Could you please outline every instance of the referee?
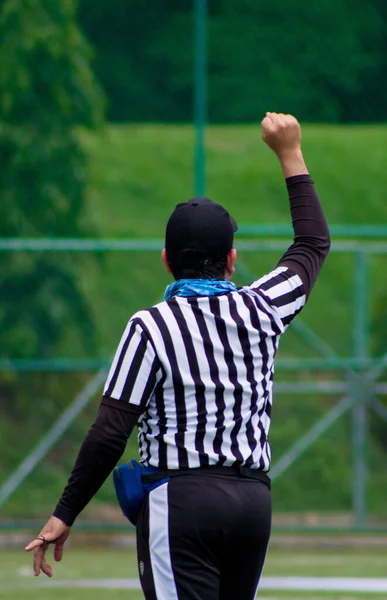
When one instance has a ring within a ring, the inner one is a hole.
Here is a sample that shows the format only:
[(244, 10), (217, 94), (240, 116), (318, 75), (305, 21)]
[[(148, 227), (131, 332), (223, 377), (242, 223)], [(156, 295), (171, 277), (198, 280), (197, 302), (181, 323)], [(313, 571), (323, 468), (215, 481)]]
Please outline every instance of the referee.
[(262, 122), (262, 138), (278, 157), (286, 180), (294, 232), (294, 241), (273, 271), (248, 286), (237, 289), (231, 281), (236, 259), (233, 238), (237, 225), (226, 209), (206, 198), (197, 198), (177, 206), (168, 221), (162, 261), (175, 280), (167, 289), (163, 302), (137, 313), (130, 319), (113, 360), (96, 420), (87, 434), (64, 492), (51, 517), (37, 538), (25, 550), (34, 550), (34, 574), (53, 575), (45, 557), (49, 542), (54, 543), (54, 559), (60, 561), (73, 521), (95, 494), (122, 456), (129, 436), (137, 424), (141, 464), (158, 468), (170, 478), (147, 495), (141, 505), (137, 521), (137, 546), (140, 578), (146, 600), (252, 600), (255, 596), (265, 558), (271, 528), (271, 508), (269, 471), (271, 456), (268, 438), (271, 416), (274, 361), (280, 337), (305, 304), (329, 250), (329, 232), (319, 200), (303, 159), (300, 124), (290, 115), (267, 113)]

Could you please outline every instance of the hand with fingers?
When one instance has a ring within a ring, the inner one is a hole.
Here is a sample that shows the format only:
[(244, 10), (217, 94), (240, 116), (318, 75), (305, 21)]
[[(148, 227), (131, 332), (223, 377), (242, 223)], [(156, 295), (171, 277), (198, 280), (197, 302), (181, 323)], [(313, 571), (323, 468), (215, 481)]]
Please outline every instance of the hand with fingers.
[(70, 527), (56, 517), (52, 516), (48, 521), (38, 536), (27, 545), (25, 549), (27, 552), (34, 551), (33, 565), (34, 575), (37, 576), (42, 572), (49, 577), (52, 577), (52, 567), (47, 563), (45, 555), (50, 544), (54, 544), (54, 559), (58, 562), (62, 559), (65, 541), (67, 540), (70, 534)]
[(301, 128), (299, 123), (294, 116), (287, 114), (267, 112), (262, 122), (262, 139), (275, 153), (278, 157), (286, 177), (308, 173), (302, 154), (301, 147)]

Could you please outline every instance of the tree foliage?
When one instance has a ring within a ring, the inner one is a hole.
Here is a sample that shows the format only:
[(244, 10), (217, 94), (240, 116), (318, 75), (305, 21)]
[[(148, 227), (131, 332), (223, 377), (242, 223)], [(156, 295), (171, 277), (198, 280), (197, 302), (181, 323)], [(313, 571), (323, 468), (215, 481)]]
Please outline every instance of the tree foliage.
[[(90, 68), (91, 52), (77, 25), (75, 1), (69, 0), (5, 0), (0, 15), (0, 160), (1, 167), (0, 194), (2, 214), (0, 222), (0, 235), (4, 237), (71, 236), (84, 233), (79, 224), (85, 193), (85, 159), (74, 131), (74, 125), (81, 124), (93, 127), (102, 119), (103, 96)], [(70, 257), (51, 253), (13, 253), (2, 254), (2, 274), (0, 282), (0, 340), (2, 355), (15, 358), (52, 356), (59, 341), (71, 324), (83, 322), (81, 343), (91, 342), (93, 328), (86, 302), (79, 287), (73, 261)]]
[[(385, 77), (387, 49), (386, 10), (384, 0), (327, 2), (294, 0), (290, 7), (288, 0), (269, 3), (263, 0), (208, 0), (209, 118), (214, 122), (254, 121), (268, 109), (295, 112), (303, 121), (359, 122), (387, 119), (387, 88)], [(96, 70), (107, 92), (110, 103), (110, 119), (121, 121), (187, 121), (192, 120), (194, 0), (173, 1), (115, 0), (80, 0), (80, 19), (85, 32), (96, 47)]]

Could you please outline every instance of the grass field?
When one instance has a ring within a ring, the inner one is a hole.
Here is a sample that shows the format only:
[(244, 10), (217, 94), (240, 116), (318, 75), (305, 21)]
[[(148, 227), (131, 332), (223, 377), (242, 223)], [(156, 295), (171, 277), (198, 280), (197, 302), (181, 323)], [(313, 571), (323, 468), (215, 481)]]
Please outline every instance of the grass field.
[[(163, 238), (167, 219), (176, 204), (193, 196), (193, 154), (194, 132), (191, 126), (156, 125), (120, 125), (108, 127), (101, 135), (82, 133), (82, 141), (90, 159), (87, 206), (82, 219), (103, 237), (126, 238)], [(386, 223), (385, 191), (387, 187), (387, 126), (328, 126), (304, 126), (303, 141), (306, 160), (320, 195), (330, 224)], [(272, 152), (260, 140), (259, 124), (250, 126), (212, 126), (207, 129), (207, 180), (206, 193), (213, 199), (224, 204), (240, 223), (261, 223), (282, 224), (290, 221), (287, 197), (279, 164)], [(134, 311), (158, 300), (169, 280), (161, 267), (157, 254), (144, 252), (107, 254), (103, 270), (83, 272), (85, 289), (92, 299), (100, 336), (99, 353), (103, 356), (109, 355), (128, 317)], [(353, 262), (350, 256), (336, 256), (328, 260), (319, 284), (312, 296), (304, 318), (340, 352), (347, 354), (351, 351), (351, 316), (348, 312), (352, 295)], [(253, 273), (260, 274), (273, 266), (279, 257), (277, 253), (245, 255), (240, 256)], [(128, 276), (127, 285), (122, 285), (122, 276)], [(334, 310), (336, 319), (329, 318)], [(102, 283), (104, 294), (100, 293)]]
[[(137, 578), (136, 558), (133, 550), (74, 549), (67, 550), (62, 563), (54, 565), (54, 576), (50, 583), (57, 581), (76, 582), (80, 580), (93, 580), (94, 588), (41, 588), (42, 576), (34, 579), (31, 573), (31, 563), (30, 556), (16, 551), (0, 551), (0, 598), (10, 600), (50, 600), (54, 598), (61, 600), (114, 600), (124, 598), (128, 600), (139, 600), (144, 597), (139, 590), (98, 588), (95, 580)], [(353, 550), (282, 550), (274, 549), (269, 552), (263, 577), (353, 577), (382, 578), (386, 576), (387, 548), (379, 551)], [(372, 598), (387, 598), (387, 592), (382, 593), (302, 591), (266, 590), (260, 592), (257, 598), (282, 598), (288, 600), (364, 600)]]

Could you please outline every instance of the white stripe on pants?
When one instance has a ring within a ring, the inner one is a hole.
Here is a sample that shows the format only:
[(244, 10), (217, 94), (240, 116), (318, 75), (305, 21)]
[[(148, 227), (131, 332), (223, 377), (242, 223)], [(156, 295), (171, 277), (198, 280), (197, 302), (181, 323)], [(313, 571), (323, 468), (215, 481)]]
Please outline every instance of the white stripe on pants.
[(149, 495), (149, 542), (150, 556), (155, 588), (157, 600), (178, 600), (177, 591), (172, 568), (169, 541), (169, 517), (168, 494), (168, 483), (166, 483), (151, 491)]

